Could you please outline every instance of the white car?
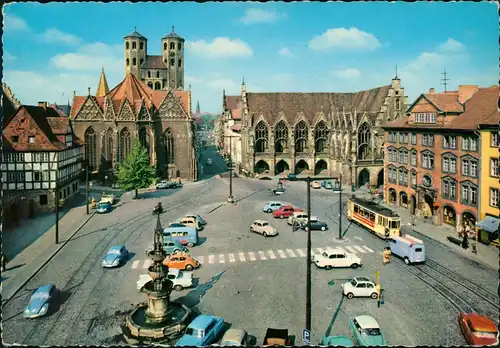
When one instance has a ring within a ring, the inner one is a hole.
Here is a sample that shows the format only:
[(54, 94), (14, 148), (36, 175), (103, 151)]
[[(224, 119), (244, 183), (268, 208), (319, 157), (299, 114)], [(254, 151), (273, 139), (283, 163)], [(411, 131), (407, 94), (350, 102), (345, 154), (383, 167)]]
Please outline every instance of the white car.
[(322, 268), (331, 269), (335, 267), (347, 267), (356, 268), (362, 266), (361, 260), (356, 254), (347, 253), (340, 249), (329, 249), (320, 254), (316, 253), (312, 255), (312, 261), (318, 268)]
[(344, 296), (345, 296), (349, 299), (356, 297), (370, 297), (373, 299), (377, 299), (378, 295), (376, 290), (376, 286), (369, 278), (365, 277), (355, 277), (349, 282), (347, 282), (341, 285), (342, 291)]
[[(169, 268), (168, 279), (173, 282), (173, 289), (177, 291), (181, 291), (185, 288), (193, 287), (193, 272), (187, 272), (178, 270), (180, 269)], [(145, 274), (140, 276), (137, 282), (137, 289), (142, 292), (144, 285), (153, 279), (147, 274)]]
[(278, 235), (276, 228), (272, 227), (269, 223), (269, 222), (262, 220), (255, 220), (250, 227), (250, 231), (253, 232), (261, 234), (265, 237), (270, 236), (274, 236)]
[(198, 214), (193, 213), (189, 213), (184, 215), (186, 217), (191, 217), (196, 219), (200, 225), (205, 225), (208, 223)]
[(307, 221), (307, 213), (303, 212), (295, 212), (288, 218), (287, 223), (290, 225), (294, 225), (292, 224), (297, 223), (300, 225), (303, 221)]

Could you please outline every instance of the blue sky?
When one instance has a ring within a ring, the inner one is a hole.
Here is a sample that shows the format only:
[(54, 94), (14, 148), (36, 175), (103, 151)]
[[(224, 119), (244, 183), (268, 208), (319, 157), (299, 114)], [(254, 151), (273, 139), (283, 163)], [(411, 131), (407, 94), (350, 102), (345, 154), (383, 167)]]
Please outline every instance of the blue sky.
[(186, 39), (185, 64), (185, 82), (192, 85), (193, 109), (199, 99), (202, 111), (220, 112), (222, 89), (226, 88), (226, 94), (239, 94), (243, 76), (249, 92), (350, 92), (390, 84), (398, 64), (398, 74), (410, 102), (431, 87), (442, 90), (442, 71), (446, 67), (449, 80), (448, 90), (456, 89), (459, 84), (495, 85), (498, 79), (498, 29), (497, 6), (493, 3), (446, 3), (430, 2), (408, 3), (276, 3), (144, 3), (140, 4), (120, 3), (27, 3), (11, 4), (4, 7), (4, 35), (3, 78), (23, 104), (35, 104), (39, 99), (66, 104), (75, 89), (79, 95), (86, 95), (89, 86), (94, 94), (103, 64), (111, 89), (124, 78), (123, 38), (137, 27), (138, 31), (148, 38), (148, 54), (160, 54), (161, 37), (170, 32), (173, 24), (177, 33)]

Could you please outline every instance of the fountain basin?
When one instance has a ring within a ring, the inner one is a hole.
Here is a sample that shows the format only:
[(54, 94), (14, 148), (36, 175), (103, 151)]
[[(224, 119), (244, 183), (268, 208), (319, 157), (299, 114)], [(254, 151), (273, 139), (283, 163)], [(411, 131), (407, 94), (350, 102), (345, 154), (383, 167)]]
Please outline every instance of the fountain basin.
[(149, 252), (148, 255), (153, 261), (158, 262), (163, 262), (163, 261), (166, 257), (166, 253), (163, 251), (159, 253), (157, 253), (157, 252), (153, 250)]
[(188, 324), (187, 320), (191, 312), (190, 308), (176, 302), (170, 302), (168, 317), (162, 322), (155, 322), (150, 320), (146, 314), (148, 307), (145, 303), (138, 306), (131, 314), (126, 317), (124, 335), (125, 340), (130, 344), (141, 343), (161, 343), (173, 344), (173, 342), (168, 342), (181, 336)]

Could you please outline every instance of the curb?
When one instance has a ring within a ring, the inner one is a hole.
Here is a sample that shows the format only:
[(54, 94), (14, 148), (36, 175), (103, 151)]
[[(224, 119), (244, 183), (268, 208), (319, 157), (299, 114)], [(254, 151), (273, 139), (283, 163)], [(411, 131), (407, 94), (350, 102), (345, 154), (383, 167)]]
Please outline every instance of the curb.
[(47, 259), (47, 260), (42, 263), (31, 275), (14, 290), (12, 294), (5, 299), (2, 304), (3, 309), (18, 292), (31, 280), (50, 262), (67, 243), (90, 221), (94, 216), (97, 212), (93, 212), (82, 224), (80, 227), (76, 229), (74, 233), (69, 236)]

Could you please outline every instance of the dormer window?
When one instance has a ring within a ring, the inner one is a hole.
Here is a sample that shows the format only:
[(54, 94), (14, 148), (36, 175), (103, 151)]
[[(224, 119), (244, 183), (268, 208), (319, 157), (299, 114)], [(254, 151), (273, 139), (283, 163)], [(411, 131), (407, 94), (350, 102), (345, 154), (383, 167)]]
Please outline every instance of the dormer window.
[(426, 123), (431, 124), (436, 123), (436, 115), (435, 113), (431, 113), (427, 112), (425, 113), (414, 113), (413, 116), (413, 122), (416, 123)]

